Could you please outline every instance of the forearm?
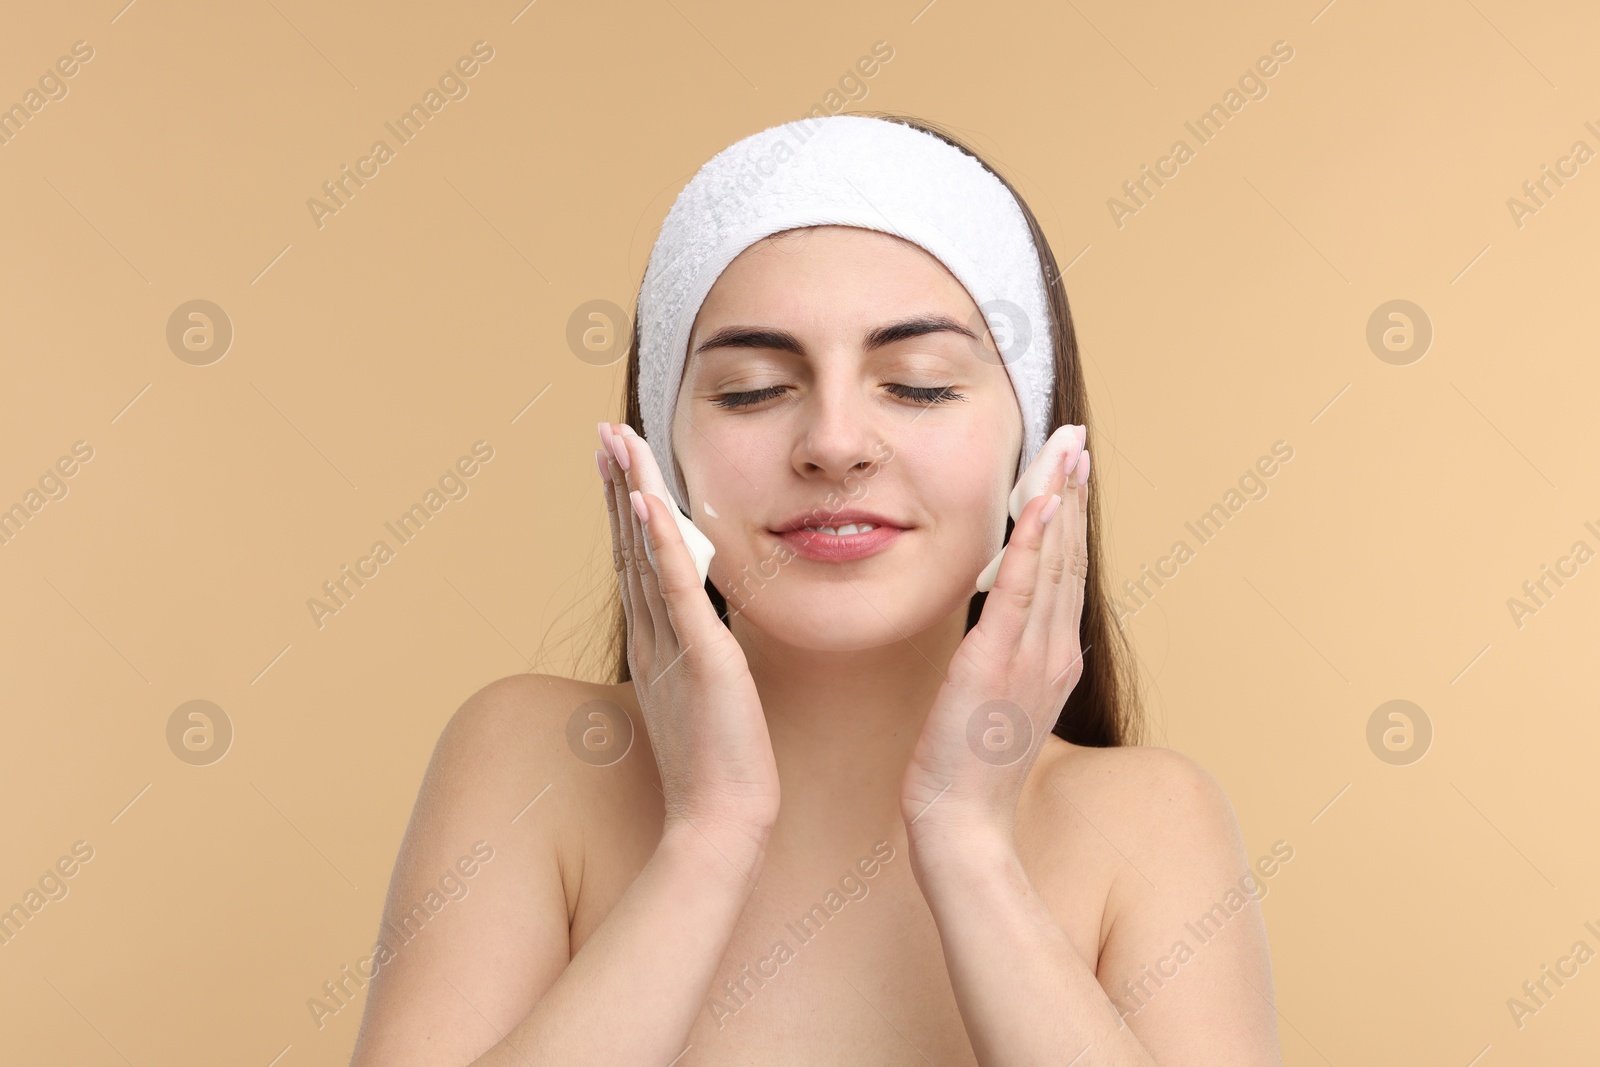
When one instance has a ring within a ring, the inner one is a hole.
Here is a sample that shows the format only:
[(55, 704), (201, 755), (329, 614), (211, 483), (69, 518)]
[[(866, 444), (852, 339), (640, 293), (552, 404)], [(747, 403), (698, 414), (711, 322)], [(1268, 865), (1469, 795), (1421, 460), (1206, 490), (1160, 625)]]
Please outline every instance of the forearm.
[(1155, 1063), (1126, 1025), (1098, 982), (1091, 964), (1075, 949), (1029, 881), (1011, 842), (987, 835), (970, 835), (957, 839), (909, 839), (912, 869), (934, 915), (957, 1002), (978, 1062), (986, 1067), (1072, 1063), (1076, 1067), (1153, 1067)]
[(669, 827), (652, 858), (536, 1006), (505, 1038), (471, 1063), (473, 1067), (627, 1063), (668, 1065), (678, 1058), (752, 889), (764, 855), (764, 843), (717, 835), (714, 841), (690, 826)]

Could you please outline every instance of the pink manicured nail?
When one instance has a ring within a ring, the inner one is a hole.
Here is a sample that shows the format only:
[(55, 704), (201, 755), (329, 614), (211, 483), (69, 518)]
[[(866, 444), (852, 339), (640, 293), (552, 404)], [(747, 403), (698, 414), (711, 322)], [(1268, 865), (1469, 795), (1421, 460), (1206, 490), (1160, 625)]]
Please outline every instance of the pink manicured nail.
[(640, 491), (634, 489), (629, 495), (633, 505), (634, 510), (641, 523), (647, 524), (649, 520), (649, 512), (644, 502)]
[(630, 424), (622, 423), (620, 427), (620, 432), (629, 436), (638, 438), (638, 436)]
[(1078, 425), (1074, 431), (1078, 439), (1080, 447), (1086, 446), (1086, 425)]
[(1041, 525), (1047, 525), (1058, 509), (1062, 501), (1060, 494), (1052, 494), (1046, 504), (1041, 511), (1040, 520)]
[(601, 449), (595, 449), (594, 455), (600, 475), (605, 483), (609, 484), (611, 480), (608, 463)]
[(1082, 447), (1077, 443), (1074, 435), (1062, 457), (1063, 470), (1068, 481), (1070, 481), (1072, 472), (1076, 465)]
[(631, 462), (626, 445), (619, 434), (613, 436), (611, 440), (612, 449), (619, 465), (625, 472), (629, 471)]
[(1089, 476), (1091, 458), (1089, 453), (1085, 450), (1081, 461), (1076, 482), (1077, 486), (1086, 486)]

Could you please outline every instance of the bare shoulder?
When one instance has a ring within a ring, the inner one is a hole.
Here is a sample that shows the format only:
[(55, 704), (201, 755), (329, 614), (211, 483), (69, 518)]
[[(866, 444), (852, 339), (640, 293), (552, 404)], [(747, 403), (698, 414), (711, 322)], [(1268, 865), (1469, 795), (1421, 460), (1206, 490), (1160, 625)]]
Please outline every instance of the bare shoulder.
[(530, 672), (502, 677), (486, 684), (470, 695), (450, 718), (441, 736), (474, 739), (514, 740), (520, 737), (544, 739), (548, 730), (527, 730), (530, 725), (542, 726), (552, 714), (559, 714), (575, 697), (587, 695), (607, 688), (561, 676)]
[(1222, 784), (1191, 756), (1160, 746), (1084, 747), (1061, 742), (1041, 752), (1037, 788), (1065, 798), (1090, 832), (1116, 855), (1106, 888), (1097, 976), (1111, 1001), (1153, 1056), (1160, 1061), (1276, 1065), (1279, 1060), (1266, 925), (1260, 905), (1268, 886), (1250, 862), (1237, 814)]
[(1102, 774), (1137, 775), (1142, 777), (1185, 776), (1210, 778), (1209, 773), (1193, 758), (1175, 749), (1152, 745), (1127, 745), (1111, 747), (1091, 747), (1070, 743), (1052, 733), (1040, 758), (1041, 763), (1051, 758), (1064, 769)]
[(576, 823), (615, 776), (601, 773), (642, 738), (635, 738), (630, 685), (606, 685), (551, 674), (525, 673), (499, 678), (471, 694), (453, 714), (440, 733), (413, 819), (424, 815), (424, 800), (431, 806), (449, 805), (458, 821), (464, 814), (486, 825), (497, 822), (517, 840), (536, 841), (555, 847), (570, 910), (581, 877), (582, 853)]
[(1075, 745), (1052, 736), (1039, 760), (1037, 788), (1069, 803), (1122, 857), (1107, 898), (1106, 926), (1109, 930), (1119, 908), (1138, 895), (1126, 892), (1135, 882), (1147, 888), (1152, 878), (1148, 869), (1157, 866), (1170, 877), (1207, 878), (1246, 863), (1242, 835), (1233, 805), (1221, 783), (1192, 757), (1171, 748), (1146, 745), (1092, 747)]
[(1044, 784), (1092, 794), (1097, 803), (1110, 805), (1135, 824), (1155, 827), (1197, 815), (1215, 814), (1219, 805), (1231, 811), (1231, 804), (1221, 783), (1193, 758), (1174, 749), (1147, 745), (1096, 747), (1075, 745), (1052, 735), (1039, 760)]
[(587, 806), (584, 790), (597, 788), (569, 748), (567, 723), (588, 702), (607, 699), (613, 688), (550, 675), (521, 674), (495, 680), (469, 695), (443, 726), (422, 779), (392, 873), (370, 970), (375, 970), (353, 1062), (359, 1066), (398, 1061), (405, 1051), (426, 1043), (463, 1061), (480, 1050), (485, 1018), (503, 1033), (521, 1019), (569, 963), (569, 929), (585, 863), (578, 828)]
[(564, 769), (564, 720), (587, 695), (586, 683), (553, 675), (527, 673), (500, 678), (473, 692), (448, 719), (438, 737), (418, 801), (417, 817), (426, 814), (421, 805), (465, 807), (489, 822), (508, 805), (517, 805), (503, 812), (507, 824), (535, 795), (523, 795), (530, 786), (552, 785)]
[[(626, 744), (633, 735), (632, 684), (611, 685), (540, 673), (523, 673), (494, 680), (470, 695), (454, 713), (441, 731), (434, 757), (448, 769), (480, 771), (492, 768), (504, 772), (490, 782), (504, 782), (504, 773), (571, 771), (575, 744), (588, 745), (588, 751), (615, 738)], [(591, 765), (604, 762), (602, 755), (587, 759)]]

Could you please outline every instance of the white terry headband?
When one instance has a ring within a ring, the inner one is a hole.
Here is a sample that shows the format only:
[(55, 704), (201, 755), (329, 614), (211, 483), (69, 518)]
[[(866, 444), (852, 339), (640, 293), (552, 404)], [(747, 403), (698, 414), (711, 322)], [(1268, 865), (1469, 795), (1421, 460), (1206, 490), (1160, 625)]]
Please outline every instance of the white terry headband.
[(742, 251), (768, 235), (804, 226), (846, 225), (888, 233), (917, 244), (938, 259), (964, 287), (984, 315), (1010, 377), (1022, 413), (1023, 441), (1017, 472), (1018, 479), (1045, 443), (1054, 379), (1053, 335), (1039, 257), (1022, 210), (1008, 189), (977, 160), (938, 137), (900, 123), (872, 117), (844, 114), (780, 124), (738, 141), (707, 161), (678, 195), (654, 245), (640, 292), (639, 398), (646, 441), (680, 510), (689, 511), (686, 489), (672, 455), (671, 428), (694, 319), (717, 278)]

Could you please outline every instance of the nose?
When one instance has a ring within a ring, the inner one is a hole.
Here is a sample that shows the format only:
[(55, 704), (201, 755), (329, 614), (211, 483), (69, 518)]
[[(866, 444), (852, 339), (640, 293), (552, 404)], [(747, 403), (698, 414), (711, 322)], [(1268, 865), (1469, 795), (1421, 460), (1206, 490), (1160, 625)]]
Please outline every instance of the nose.
[(853, 374), (849, 382), (836, 375), (830, 381), (819, 374), (815, 387), (805, 399), (792, 456), (793, 468), (805, 478), (839, 481), (851, 473), (868, 474), (885, 451), (881, 446), (885, 439), (883, 420), (868, 386)]

